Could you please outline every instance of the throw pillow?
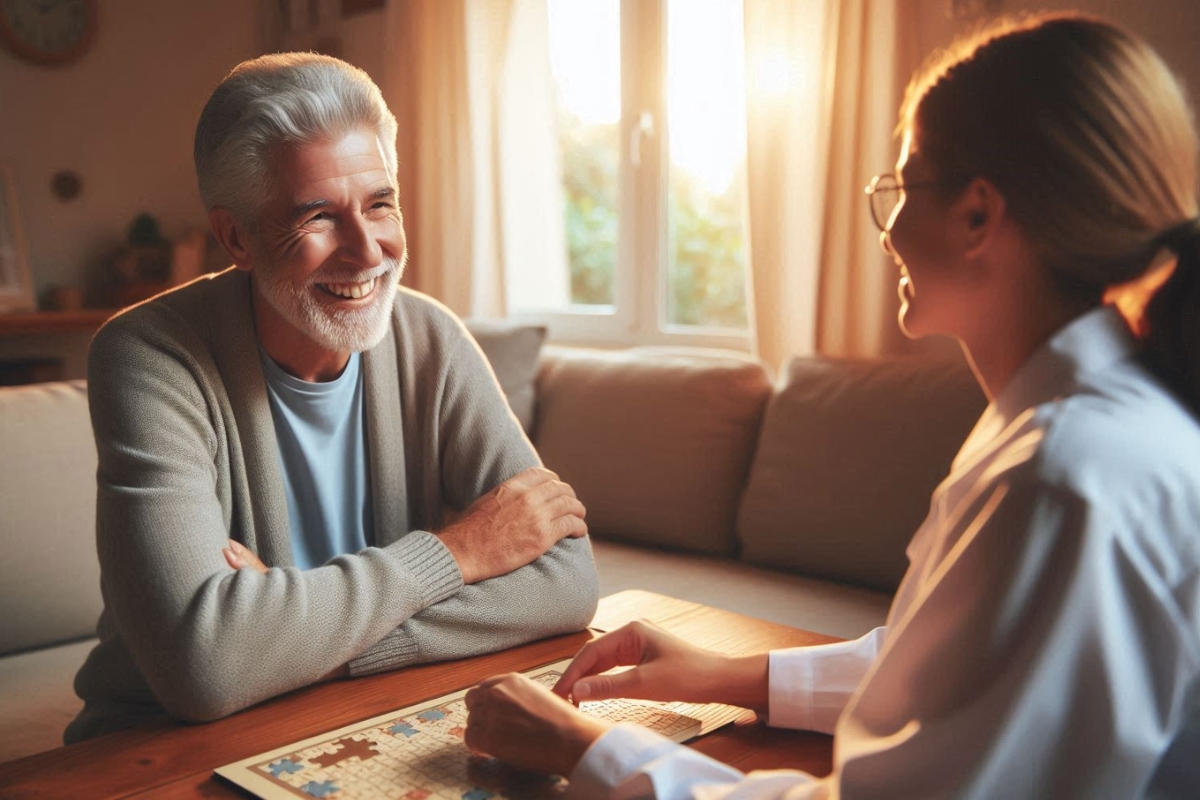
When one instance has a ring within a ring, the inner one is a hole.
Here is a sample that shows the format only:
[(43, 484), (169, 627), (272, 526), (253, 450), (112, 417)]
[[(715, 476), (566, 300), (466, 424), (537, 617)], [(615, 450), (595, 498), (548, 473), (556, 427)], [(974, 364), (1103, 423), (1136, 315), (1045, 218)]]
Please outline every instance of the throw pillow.
[(765, 416), (757, 452), (738, 519), (738, 532), (744, 559), (756, 564), (839, 580), (881, 590), (894, 591), (907, 567), (906, 546), (928, 512), (931, 493), (948, 473), (953, 459), (987, 402), (963, 359), (838, 360), (800, 357), (791, 363), (786, 385), (773, 397)]
[(531, 325), (502, 321), (472, 319), (465, 322), (468, 330), (479, 345), (490, 365), (515, 415), (527, 434), (531, 431), (535, 405), (535, 392), (534, 383), (539, 354), (547, 332), (545, 326)]

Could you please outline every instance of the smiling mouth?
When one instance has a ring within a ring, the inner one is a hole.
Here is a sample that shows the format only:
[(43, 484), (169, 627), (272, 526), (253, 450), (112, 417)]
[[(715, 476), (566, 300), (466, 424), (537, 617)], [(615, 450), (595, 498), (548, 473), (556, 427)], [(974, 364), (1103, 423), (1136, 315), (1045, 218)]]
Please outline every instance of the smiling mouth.
[(357, 300), (366, 297), (372, 293), (379, 279), (373, 278), (365, 282), (357, 283), (327, 283), (317, 284), (318, 287), (328, 294), (343, 299)]

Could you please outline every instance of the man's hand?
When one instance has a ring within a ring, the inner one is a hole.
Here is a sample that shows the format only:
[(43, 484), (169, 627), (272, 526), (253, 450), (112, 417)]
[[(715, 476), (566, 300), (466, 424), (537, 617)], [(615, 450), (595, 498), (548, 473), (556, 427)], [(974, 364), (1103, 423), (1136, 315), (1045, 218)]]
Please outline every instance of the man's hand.
[(587, 715), (517, 672), (486, 679), (466, 694), (465, 701), (469, 714), (464, 740), (468, 747), (528, 770), (568, 776), (588, 749), (612, 724)]
[[(635, 621), (585, 644), (552, 690), (555, 694), (578, 702), (619, 697), (665, 701), (720, 702), (765, 712), (768, 704), (768, 654), (732, 657), (699, 648), (646, 621)], [(633, 666), (628, 670), (613, 674), (600, 674), (619, 666)]]
[(243, 568), (249, 568), (261, 574), (266, 574), (269, 570), (254, 553), (240, 543), (230, 539), (227, 547), (223, 548), (222, 552), (228, 565), (235, 570)]
[(543, 468), (532, 468), (522, 472), (476, 500), (458, 520), (437, 534), (458, 563), (465, 584), (470, 584), (509, 573), (537, 559), (563, 538), (586, 536), (585, 509), (570, 486), (558, 479), (556, 474)]

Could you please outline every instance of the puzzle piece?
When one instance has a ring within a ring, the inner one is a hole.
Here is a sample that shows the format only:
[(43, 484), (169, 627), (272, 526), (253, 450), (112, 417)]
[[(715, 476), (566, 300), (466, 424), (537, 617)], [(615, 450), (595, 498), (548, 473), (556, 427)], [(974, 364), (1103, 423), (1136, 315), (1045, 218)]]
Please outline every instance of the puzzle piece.
[(425, 722), (431, 722), (444, 719), (446, 715), (442, 709), (436, 708), (423, 711), (417, 714), (418, 719)]
[(418, 730), (405, 721), (400, 720), (387, 729), (389, 733), (395, 736), (403, 735), (406, 738), (412, 737), (418, 733)]
[(335, 747), (341, 746), (337, 752), (331, 753), (326, 753), (307, 759), (311, 762), (323, 768), (329, 768), (349, 759), (357, 756), (360, 760), (365, 761), (378, 755), (378, 752), (370, 742), (351, 738), (344, 738), (331, 743)]
[(290, 758), (285, 758), (271, 764), (267, 768), (274, 777), (278, 778), (283, 774), (293, 774), (301, 771), (305, 768), (303, 764), (298, 763)]
[(495, 796), (493, 792), (480, 788), (475, 788), (462, 794), (463, 800), (487, 800)]
[(338, 787), (328, 780), (320, 783), (313, 781), (309, 782), (300, 788), (301, 791), (313, 797), (320, 798), (324, 798), (339, 791)]

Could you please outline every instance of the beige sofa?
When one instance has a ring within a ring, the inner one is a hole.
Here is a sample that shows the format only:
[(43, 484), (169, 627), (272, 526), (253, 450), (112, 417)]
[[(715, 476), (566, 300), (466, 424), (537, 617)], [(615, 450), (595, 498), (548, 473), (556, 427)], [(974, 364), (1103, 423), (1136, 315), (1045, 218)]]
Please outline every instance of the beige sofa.
[[(854, 637), (881, 623), (905, 564), (904, 547), (926, 510), (928, 498), (985, 402), (962, 362), (870, 362), (797, 359), (777, 382), (753, 359), (722, 351), (643, 349), (609, 352), (547, 348), (538, 357), (542, 331), (476, 326), (475, 332), (545, 462), (574, 486), (587, 506), (602, 593), (644, 588), (840, 636)], [(0, 390), (0, 762), (59, 745), (62, 729), (80, 707), (70, 685), (89, 648), (101, 604), (93, 531), (95, 453), (82, 381)]]

